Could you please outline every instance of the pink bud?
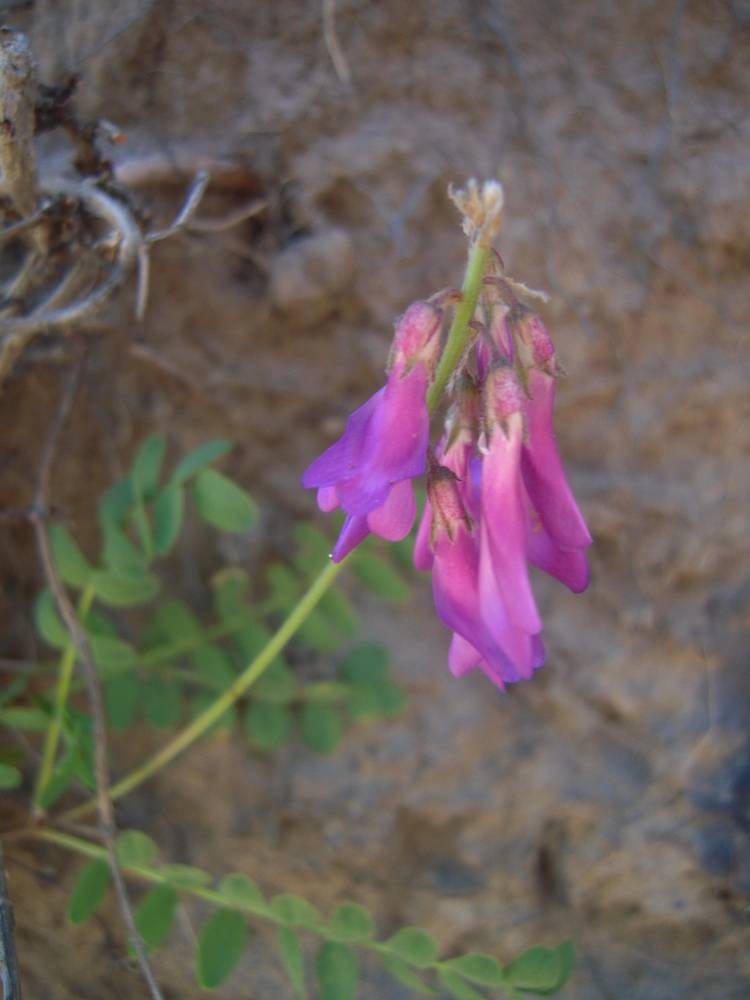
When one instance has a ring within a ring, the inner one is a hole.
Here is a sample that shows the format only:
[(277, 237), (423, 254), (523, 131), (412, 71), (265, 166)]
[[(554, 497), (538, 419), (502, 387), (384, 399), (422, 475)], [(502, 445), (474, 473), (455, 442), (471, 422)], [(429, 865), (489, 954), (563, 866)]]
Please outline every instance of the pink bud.
[(443, 311), (429, 302), (418, 301), (410, 305), (397, 324), (391, 354), (391, 366), (401, 369), (411, 366), (420, 361), (425, 362), (430, 371), (436, 363), (440, 348), (440, 332), (443, 316)]
[(445, 466), (434, 464), (430, 470), (427, 485), (428, 500), (432, 511), (432, 536), (434, 540), (440, 534), (446, 534), (452, 540), (461, 526), (470, 530), (470, 520), (465, 508), (459, 481), (455, 474)]
[(511, 318), (512, 328), (518, 347), (519, 359), (524, 367), (533, 367), (541, 369), (551, 374), (555, 374), (556, 366), (554, 345), (547, 329), (539, 316), (524, 307)]
[(503, 423), (514, 414), (522, 411), (524, 404), (523, 393), (513, 368), (508, 365), (499, 365), (489, 372), (485, 386), (485, 416), (487, 427), (491, 430), (499, 423)]

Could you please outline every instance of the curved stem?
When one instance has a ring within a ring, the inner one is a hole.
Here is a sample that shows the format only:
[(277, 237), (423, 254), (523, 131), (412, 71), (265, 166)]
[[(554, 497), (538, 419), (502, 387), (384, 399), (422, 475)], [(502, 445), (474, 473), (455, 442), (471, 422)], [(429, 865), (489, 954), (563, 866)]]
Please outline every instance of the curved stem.
[[(33, 800), (33, 812), (40, 812), (42, 799), (52, 774), (62, 725), (62, 721), (71, 685), (76, 658), (76, 648), (73, 638), (70, 636), (61, 656), (53, 706), (53, 715), (47, 730), (40, 767), (37, 776)], [(83, 591), (78, 606), (78, 617), (83, 621), (86, 617), (94, 598), (94, 589), (88, 584)]]
[(477, 303), (490, 253), (490, 247), (478, 240), (471, 248), (461, 291), (462, 297), (456, 308), (446, 344), (441, 355), (434, 381), (429, 390), (427, 399), (430, 415), (434, 414), (449, 381), (466, 348), (469, 336), (469, 324), (472, 320)]
[[(160, 770), (198, 739), (256, 682), (304, 622), (315, 606), (332, 584), (345, 564), (345, 560), (339, 563), (329, 563), (318, 576), (261, 652), (252, 660), (239, 677), (182, 731), (140, 766), (113, 785), (110, 790), (110, 796), (113, 800), (126, 794)], [(61, 820), (70, 821), (93, 810), (96, 805), (95, 800), (90, 800), (62, 814)]]

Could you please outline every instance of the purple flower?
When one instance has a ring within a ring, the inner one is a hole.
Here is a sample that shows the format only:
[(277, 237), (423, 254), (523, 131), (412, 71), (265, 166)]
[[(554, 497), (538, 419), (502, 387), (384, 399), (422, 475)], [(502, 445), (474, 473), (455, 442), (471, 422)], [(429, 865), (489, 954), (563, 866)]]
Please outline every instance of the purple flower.
[(340, 506), (347, 516), (332, 556), (337, 563), (371, 532), (393, 541), (403, 538), (410, 531), (415, 515), (415, 504), (411, 480), (425, 471), (429, 426), (426, 393), (434, 370), (442, 315), (440, 310), (426, 302), (416, 302), (408, 309), (397, 326), (391, 357), (391, 368), (386, 385), (350, 416), (343, 436), (313, 462), (303, 475), (302, 486), (318, 489), (318, 502), (321, 509), (328, 511)]

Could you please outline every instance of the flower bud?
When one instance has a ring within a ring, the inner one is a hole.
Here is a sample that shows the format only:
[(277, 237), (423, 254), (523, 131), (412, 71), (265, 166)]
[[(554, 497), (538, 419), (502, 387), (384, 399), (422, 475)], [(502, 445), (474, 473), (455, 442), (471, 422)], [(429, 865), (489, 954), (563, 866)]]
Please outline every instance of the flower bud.
[(514, 370), (510, 365), (502, 364), (491, 369), (486, 380), (484, 391), (484, 416), (486, 428), (490, 433), (499, 424), (504, 424), (515, 414), (523, 411), (524, 401), (524, 395)]
[(427, 493), (432, 512), (432, 542), (443, 532), (452, 541), (462, 526), (467, 531), (471, 531), (471, 521), (465, 507), (457, 476), (447, 467), (434, 463), (430, 469), (427, 485)]
[(519, 361), (524, 368), (537, 368), (555, 376), (557, 368), (554, 344), (544, 324), (538, 314), (522, 306), (512, 311), (510, 318), (511, 329), (517, 345)]
[(437, 362), (440, 349), (440, 332), (444, 311), (427, 301), (417, 301), (410, 306), (398, 321), (391, 350), (389, 368), (409, 369), (419, 362), (424, 362), (431, 375)]

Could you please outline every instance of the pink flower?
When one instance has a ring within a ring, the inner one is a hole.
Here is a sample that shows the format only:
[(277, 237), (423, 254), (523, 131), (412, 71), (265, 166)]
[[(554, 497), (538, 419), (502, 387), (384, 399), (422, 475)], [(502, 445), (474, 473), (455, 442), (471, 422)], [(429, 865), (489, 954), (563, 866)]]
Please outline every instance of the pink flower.
[(318, 502), (321, 509), (328, 511), (340, 506), (347, 516), (332, 556), (338, 562), (371, 532), (393, 541), (403, 538), (410, 531), (415, 515), (415, 504), (411, 480), (425, 471), (429, 424), (426, 395), (435, 364), (442, 313), (429, 303), (417, 302), (409, 308), (398, 324), (392, 351), (392, 365), (386, 385), (350, 416), (343, 436), (308, 467), (302, 479), (303, 486), (318, 489)]

